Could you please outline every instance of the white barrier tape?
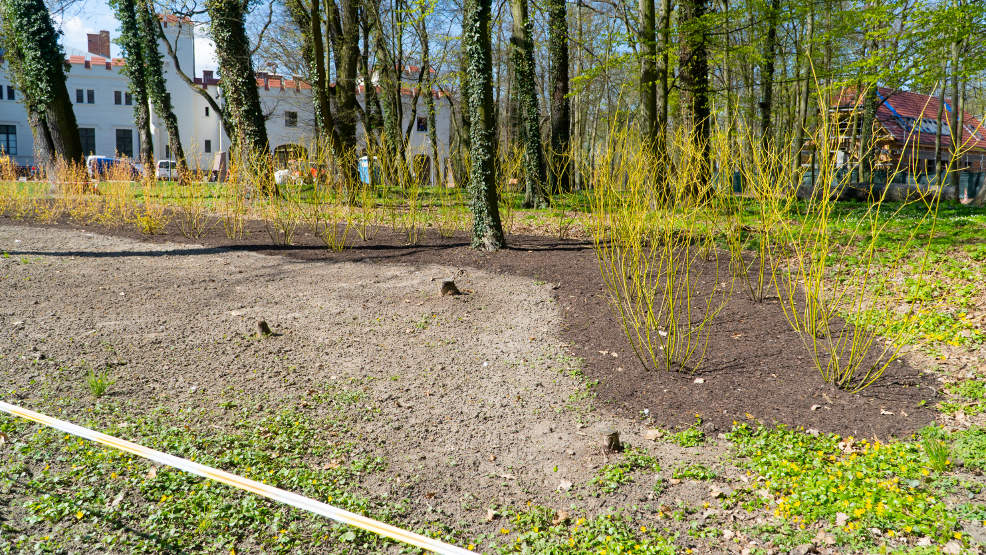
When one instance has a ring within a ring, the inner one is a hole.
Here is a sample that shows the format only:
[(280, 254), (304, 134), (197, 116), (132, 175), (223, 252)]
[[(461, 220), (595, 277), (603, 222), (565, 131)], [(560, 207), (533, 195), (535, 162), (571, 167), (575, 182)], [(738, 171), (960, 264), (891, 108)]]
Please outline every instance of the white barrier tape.
[(421, 535), (284, 490), (221, 470), (148, 448), (26, 409), (0, 401), (0, 411), (43, 424), (61, 431), (99, 443), (166, 465), (238, 488), (307, 511), (442, 555), (474, 555), (474, 552)]

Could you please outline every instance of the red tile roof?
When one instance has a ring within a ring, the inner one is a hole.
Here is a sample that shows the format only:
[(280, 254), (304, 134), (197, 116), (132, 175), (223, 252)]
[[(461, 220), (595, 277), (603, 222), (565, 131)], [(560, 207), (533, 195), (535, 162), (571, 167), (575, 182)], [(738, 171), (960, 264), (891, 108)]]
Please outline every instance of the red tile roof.
[[(897, 142), (910, 146), (918, 145), (922, 148), (934, 148), (939, 105), (939, 97), (904, 91), (896, 91), (886, 88), (880, 88), (877, 92), (883, 101), (877, 111), (877, 119)], [(962, 142), (969, 148), (986, 151), (986, 129), (980, 121), (969, 113), (964, 112)], [(944, 108), (945, 117), (943, 122), (942, 147), (947, 150), (951, 147), (952, 143), (948, 125), (953, 119), (954, 110), (950, 102), (946, 100)], [(838, 104), (841, 109), (852, 109), (858, 97), (852, 91), (846, 91), (840, 95)]]

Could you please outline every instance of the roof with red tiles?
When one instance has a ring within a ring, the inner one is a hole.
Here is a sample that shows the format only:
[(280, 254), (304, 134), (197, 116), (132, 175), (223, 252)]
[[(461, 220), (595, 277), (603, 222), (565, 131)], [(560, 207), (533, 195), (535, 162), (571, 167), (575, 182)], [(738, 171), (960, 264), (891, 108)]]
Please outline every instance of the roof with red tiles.
[[(895, 141), (910, 147), (918, 145), (922, 148), (934, 148), (938, 120), (939, 98), (907, 91), (897, 91), (887, 88), (880, 88), (877, 92), (882, 101), (877, 110), (877, 119)], [(980, 120), (964, 111), (962, 142), (968, 148), (979, 150), (986, 150), (986, 130)], [(952, 143), (949, 123), (953, 121), (954, 108), (947, 100), (944, 104), (944, 119), (942, 123), (942, 145), (946, 150), (951, 148)], [(842, 109), (852, 109), (858, 98), (851, 90), (839, 95), (838, 107)]]

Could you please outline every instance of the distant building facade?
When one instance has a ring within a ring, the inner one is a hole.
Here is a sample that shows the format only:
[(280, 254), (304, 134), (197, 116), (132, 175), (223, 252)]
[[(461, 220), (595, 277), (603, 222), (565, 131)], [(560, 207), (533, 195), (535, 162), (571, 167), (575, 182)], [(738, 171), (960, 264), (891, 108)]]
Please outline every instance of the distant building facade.
[[(134, 120), (134, 100), (128, 90), (128, 79), (121, 71), (126, 63), (122, 58), (109, 58), (110, 34), (103, 32), (88, 35), (89, 54), (68, 56), (67, 90), (73, 103), (83, 149), (86, 154), (133, 157), (139, 154), (139, 136)], [(270, 147), (274, 152), (291, 150), (295, 146), (309, 147), (315, 139), (314, 112), (310, 85), (302, 80), (258, 71), (257, 83), (262, 109), (266, 119)], [(164, 59), (164, 71), (189, 166), (196, 169), (210, 169), (217, 153), (228, 150), (230, 141), (221, 124), (221, 120), (205, 98), (184, 82), (176, 72), (164, 42), (160, 41), (159, 46)], [(28, 166), (34, 165), (33, 137), (21, 96), (6, 72), (6, 65), (0, 62), (0, 153), (8, 155), (18, 164)], [(223, 106), (221, 82), (212, 71), (196, 71), (192, 23), (171, 16), (162, 16), (165, 33), (184, 72)], [(408, 139), (408, 155), (432, 155), (424, 101), (422, 96)], [(430, 163), (447, 164), (450, 105), (436, 100), (436, 119), (439, 159)], [(151, 109), (151, 125), (154, 159), (172, 158), (164, 122)], [(412, 115), (412, 90), (402, 90), (405, 103), (403, 129), (408, 129)]]

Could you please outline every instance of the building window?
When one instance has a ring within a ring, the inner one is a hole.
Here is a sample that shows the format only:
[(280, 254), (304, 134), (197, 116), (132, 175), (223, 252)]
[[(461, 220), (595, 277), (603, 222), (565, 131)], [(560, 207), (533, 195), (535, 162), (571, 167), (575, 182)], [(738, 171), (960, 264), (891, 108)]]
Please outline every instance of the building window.
[(132, 129), (116, 129), (116, 150), (119, 156), (133, 157), (133, 133)]
[(114, 91), (114, 104), (117, 105), (121, 105), (122, 103), (122, 92), (120, 91)]
[(79, 128), (80, 144), (81, 142), (82, 151), (84, 155), (88, 155), (95, 154), (95, 132), (94, 128)]
[(16, 127), (13, 125), (0, 125), (0, 153), (11, 156), (17, 155), (17, 144)]
[(10, 100), (15, 100), (15, 91), (14, 87), (10, 86), (6, 86), (7, 92), (7, 99)]
[(418, 132), (426, 132), (428, 129), (428, 121), (426, 117), (417, 117), (416, 127)]
[(285, 111), (285, 127), (297, 127), (298, 121), (298, 116), (297, 112), (291, 111)]
[(205, 117), (209, 117), (210, 115), (210, 109), (207, 105), (205, 108)]
[(204, 152), (207, 153), (211, 153), (212, 149), (211, 140), (205, 140), (204, 143)]
[(133, 99), (132, 95), (128, 92), (124, 94), (124, 101), (125, 105), (130, 106), (133, 104)]
[(84, 103), (84, 91), (81, 89), (76, 89), (76, 103), (80, 103), (78, 104)]
[(95, 92), (93, 89), (89, 89), (86, 91), (87, 97), (87, 103), (90, 104), (94, 104), (95, 102)]

